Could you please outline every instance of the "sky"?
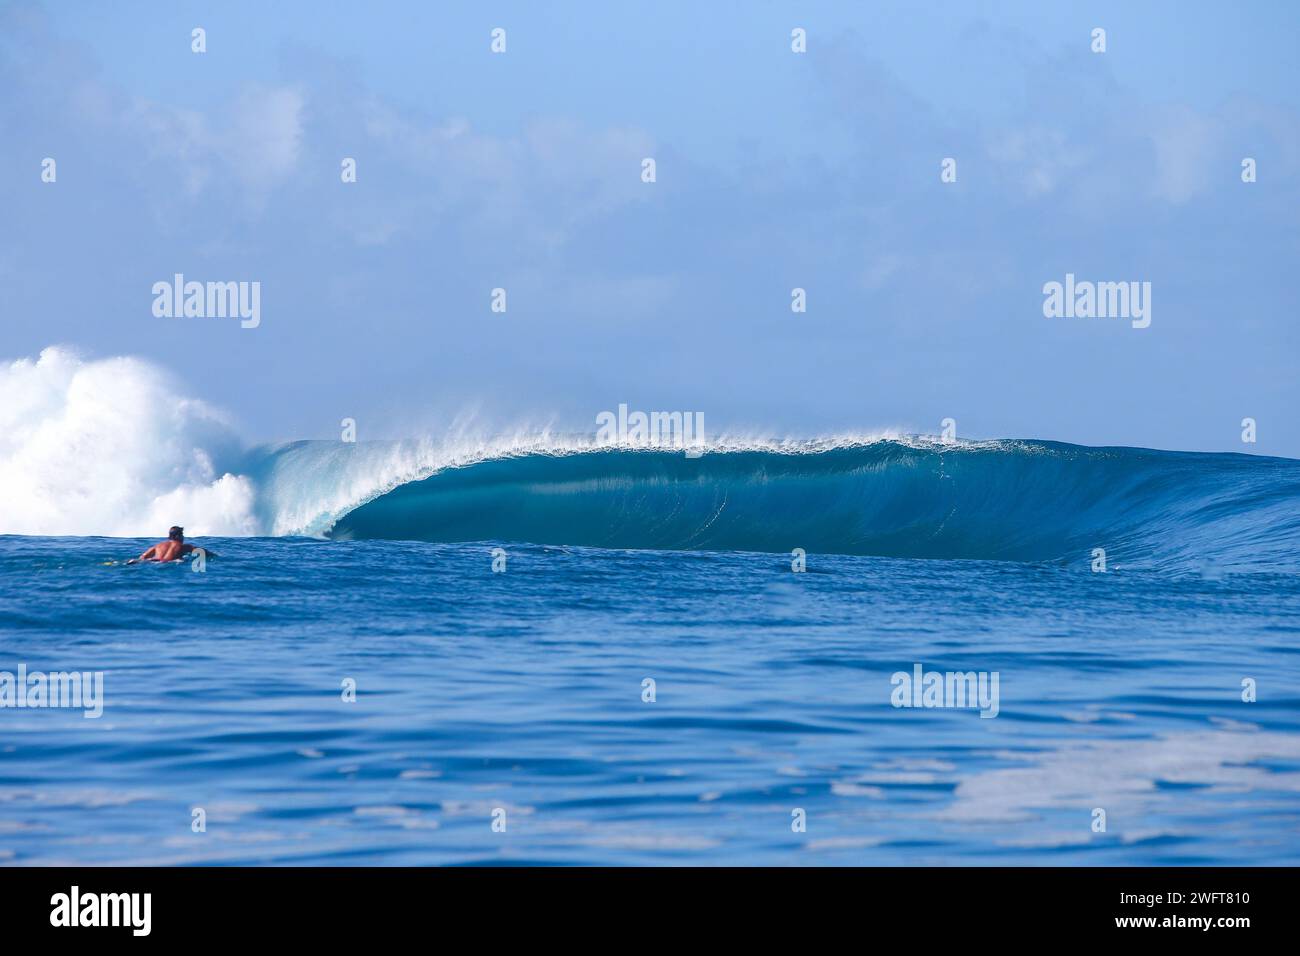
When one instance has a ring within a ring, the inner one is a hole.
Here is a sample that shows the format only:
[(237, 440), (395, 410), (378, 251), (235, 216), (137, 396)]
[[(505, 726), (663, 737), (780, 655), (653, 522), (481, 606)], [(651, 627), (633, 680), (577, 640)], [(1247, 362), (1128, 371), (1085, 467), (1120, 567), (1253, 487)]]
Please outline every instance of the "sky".
[[(355, 418), (360, 439), (418, 436), (467, 419), (505, 430), (525, 424), (594, 432), (597, 415), (626, 402), (632, 409), (702, 411), (708, 431), (812, 437), (888, 429), (935, 434), (952, 417), (959, 437), (1012, 437), (1300, 457), (1297, 212), (1300, 208), (1300, 5), (1292, 3), (739, 3), (252, 3), (66, 3), (0, 3), (0, 360), (31, 358), (57, 343), (91, 358), (134, 355), (174, 374), (182, 393), (229, 411), (249, 441), (338, 437), (341, 418)], [(189, 280), (260, 282), (262, 321), (155, 316), (153, 286), (179, 272)], [(1151, 283), (1151, 322), (1043, 315), (1043, 285), (1077, 279)], [(340, 179), (343, 158), (356, 159), (356, 183)], [(792, 289), (806, 289), (807, 311), (791, 311)], [(806, 30), (806, 53), (791, 51), (793, 29)], [(1245, 417), (1257, 421), (1256, 443), (1242, 443)], [(956, 182), (941, 181), (943, 159), (956, 159)], [(206, 31), (206, 53), (191, 50), (194, 27)], [(495, 288), (506, 289), (506, 312), (491, 311)], [(505, 30), (506, 52), (491, 51), (493, 29)], [(1256, 182), (1241, 181), (1245, 157), (1255, 159)], [(1106, 52), (1092, 51), (1094, 28), (1106, 30)], [(56, 160), (56, 181), (42, 181), (44, 159)], [(643, 159), (655, 160), (655, 182), (642, 181)]]

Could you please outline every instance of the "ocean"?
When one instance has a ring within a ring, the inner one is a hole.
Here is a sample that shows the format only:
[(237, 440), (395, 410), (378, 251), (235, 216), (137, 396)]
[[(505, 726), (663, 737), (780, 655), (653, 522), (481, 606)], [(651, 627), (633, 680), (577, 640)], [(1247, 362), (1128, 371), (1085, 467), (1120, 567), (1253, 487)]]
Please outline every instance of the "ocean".
[[(1298, 864), (1300, 847), (1300, 461), (1252, 456), (1083, 447), (1047, 441), (835, 440), (721, 445), (704, 454), (524, 443), (444, 460), (410, 444), (301, 442), (247, 453), (231, 473), (242, 486), (208, 527), (189, 513), (211, 499), (171, 498), (172, 514), (151, 537), (27, 534), (0, 537), (0, 864), (540, 864), (551, 865)], [(102, 714), (32, 696), (33, 674), (101, 674)], [(216, 553), (200, 564), (124, 565), (176, 522), (188, 525), (192, 543)]]

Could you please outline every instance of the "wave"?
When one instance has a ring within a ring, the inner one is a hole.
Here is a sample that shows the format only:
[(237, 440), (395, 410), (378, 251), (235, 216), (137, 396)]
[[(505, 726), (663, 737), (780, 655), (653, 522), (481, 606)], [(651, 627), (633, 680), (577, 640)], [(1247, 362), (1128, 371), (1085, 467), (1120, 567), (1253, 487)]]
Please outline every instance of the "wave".
[(310, 535), (340, 539), (519, 542), (628, 549), (738, 550), (1023, 561), (1091, 561), (1094, 548), (1103, 548), (1110, 566), (1295, 571), (1300, 546), (1300, 461), (1254, 456), (1088, 447), (1032, 439), (944, 443), (917, 436), (842, 436), (805, 441), (746, 438), (713, 441), (699, 458), (678, 451), (597, 445), (592, 438), (530, 431), (486, 440), (464, 432), (424, 441), (346, 443), (314, 440), (245, 450), (221, 415), (198, 401), (181, 400), (161, 372), (134, 358), (84, 362), (61, 349), (47, 349), (37, 362), (18, 362), (0, 371), (0, 533), (144, 536), (180, 522), (191, 535)]
[(827, 553), (923, 558), (1092, 561), (1094, 547), (1104, 549), (1111, 565), (1290, 570), (1300, 550), (1300, 462), (1245, 456), (1077, 446), (1054, 442), (1013, 440), (954, 444), (913, 438), (712, 450), (697, 459), (666, 450), (592, 449), (563, 454), (534, 453), (452, 468), (401, 485), (338, 516), (329, 534), (349, 538), (398, 538), (437, 541), (497, 540), (628, 549), (684, 549)]

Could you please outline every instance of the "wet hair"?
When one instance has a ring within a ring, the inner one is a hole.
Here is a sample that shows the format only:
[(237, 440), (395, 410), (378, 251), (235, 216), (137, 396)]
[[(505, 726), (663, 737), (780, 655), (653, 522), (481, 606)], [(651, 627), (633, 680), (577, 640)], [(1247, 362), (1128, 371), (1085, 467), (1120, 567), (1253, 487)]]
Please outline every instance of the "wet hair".
[(184, 529), (180, 526), (172, 526), (169, 530), (168, 535), (169, 539), (177, 538), (179, 537), (183, 538), (184, 534)]

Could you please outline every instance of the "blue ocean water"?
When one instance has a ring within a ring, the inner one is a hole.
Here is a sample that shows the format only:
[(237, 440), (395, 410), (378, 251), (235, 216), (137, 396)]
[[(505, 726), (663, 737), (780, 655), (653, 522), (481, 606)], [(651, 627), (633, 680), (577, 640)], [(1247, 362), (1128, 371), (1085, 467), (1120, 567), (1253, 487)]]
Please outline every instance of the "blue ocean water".
[[(0, 536), (0, 670), (103, 672), (103, 716), (90, 720), (74, 709), (0, 709), (0, 864), (1297, 864), (1300, 855), (1300, 461), (1005, 441), (950, 448), (909, 441), (859, 445), (709, 452), (609, 451), (501, 456), (366, 492), (307, 536), (194, 539), (218, 553), (199, 574), (185, 564), (121, 566), (155, 539)], [(922, 671), (998, 673), (996, 717), (970, 707), (895, 707), (893, 674)], [(259, 490), (281, 510), (294, 477), (328, 483), (352, 466), (338, 456), (374, 454), (321, 443), (262, 452)]]

